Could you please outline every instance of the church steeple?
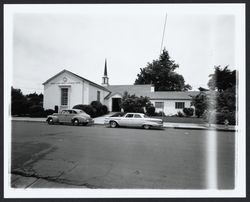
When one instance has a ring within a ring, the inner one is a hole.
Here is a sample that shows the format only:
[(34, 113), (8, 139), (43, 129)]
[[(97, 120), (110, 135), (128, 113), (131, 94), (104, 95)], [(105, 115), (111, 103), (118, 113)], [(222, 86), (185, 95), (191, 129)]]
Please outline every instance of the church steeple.
[(104, 72), (104, 76), (102, 78), (102, 85), (104, 86), (108, 86), (109, 84), (109, 79), (107, 75), (107, 61), (105, 57), (105, 63)]
[(104, 76), (107, 76), (107, 62), (105, 58), (105, 65), (104, 72)]

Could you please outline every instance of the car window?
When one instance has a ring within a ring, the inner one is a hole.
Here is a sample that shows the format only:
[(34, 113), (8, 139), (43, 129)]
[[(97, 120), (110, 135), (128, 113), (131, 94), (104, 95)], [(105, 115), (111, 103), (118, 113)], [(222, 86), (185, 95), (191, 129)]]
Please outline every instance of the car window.
[(73, 110), (72, 109), (72, 114), (77, 114), (77, 112)]
[(70, 113), (66, 110), (63, 110), (62, 113), (63, 114), (67, 114)]
[(135, 113), (134, 118), (142, 118), (141, 115), (137, 114), (136, 115)]
[(133, 114), (128, 114), (124, 117), (127, 118), (132, 118), (133, 116)]

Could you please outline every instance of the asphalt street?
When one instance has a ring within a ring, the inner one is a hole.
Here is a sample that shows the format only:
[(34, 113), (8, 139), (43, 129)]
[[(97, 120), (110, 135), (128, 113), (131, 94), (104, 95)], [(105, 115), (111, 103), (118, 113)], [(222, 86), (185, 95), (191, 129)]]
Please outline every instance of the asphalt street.
[[(207, 137), (210, 131), (202, 130), (167, 129), (161, 130), (151, 130), (124, 128), (107, 128), (101, 125), (85, 126), (57, 125), (50, 125), (43, 123), (12, 121), (11, 172), (14, 176), (18, 175), (34, 177), (51, 181), (68, 185), (80, 186), (90, 188), (139, 188), (162, 189), (207, 189)], [(235, 136), (234, 132), (217, 132), (217, 171), (218, 187), (221, 189), (230, 189), (234, 188), (234, 168)], [(39, 183), (33, 183), (32, 188), (46, 187), (46, 185)], [(12, 177), (12, 186), (15, 186), (14, 177)]]

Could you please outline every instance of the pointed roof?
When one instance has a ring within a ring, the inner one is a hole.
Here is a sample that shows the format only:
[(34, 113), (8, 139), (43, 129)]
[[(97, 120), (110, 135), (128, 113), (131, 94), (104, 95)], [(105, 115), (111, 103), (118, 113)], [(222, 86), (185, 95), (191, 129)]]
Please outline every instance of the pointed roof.
[(90, 85), (97, 87), (108, 92), (111, 92), (106, 88), (89, 80), (74, 73), (65, 69), (63, 70), (57, 74), (50, 78), (42, 84), (44, 85), (47, 84), (49, 82), (53, 79), (60, 75), (60, 74), (64, 73), (68, 73), (82, 80), (86, 81), (90, 83)]
[(105, 65), (104, 72), (104, 76), (107, 76), (107, 61), (105, 57)]

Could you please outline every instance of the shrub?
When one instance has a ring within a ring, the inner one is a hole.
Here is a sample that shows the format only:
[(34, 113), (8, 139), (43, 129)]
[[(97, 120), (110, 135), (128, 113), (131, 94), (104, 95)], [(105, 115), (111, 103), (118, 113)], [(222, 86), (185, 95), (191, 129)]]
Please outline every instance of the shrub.
[(184, 108), (183, 111), (185, 115), (189, 117), (192, 116), (193, 116), (194, 110), (193, 108)]
[(228, 121), (230, 125), (235, 125), (236, 123), (236, 117), (235, 112), (227, 111), (229, 110), (223, 110), (225, 111), (218, 112), (214, 112), (212, 113), (212, 117), (209, 118), (209, 113), (204, 113), (204, 117), (206, 120), (207, 121), (211, 123), (212, 124), (223, 124), (223, 125), (225, 124), (225, 120), (229, 120)]
[(28, 107), (27, 102), (23, 99), (21, 100), (16, 100), (12, 101), (11, 106), (11, 114), (14, 115), (24, 115), (28, 113)]
[(90, 105), (87, 105), (79, 104), (77, 105), (76, 105), (72, 108), (74, 109), (78, 109), (82, 110), (86, 113), (90, 115), (91, 117), (95, 117), (96, 110)]
[(156, 111), (155, 116), (166, 116), (164, 112), (162, 111), (161, 111), (157, 113)]
[(44, 114), (44, 110), (43, 107), (42, 107), (38, 105), (34, 105), (30, 107), (29, 108), (29, 115), (32, 117), (43, 117), (45, 113)]
[(128, 94), (128, 92), (124, 92), (124, 94), (121, 100), (121, 102), (120, 107), (123, 108), (124, 112), (133, 112), (144, 113), (144, 108), (150, 105), (151, 104), (148, 97), (139, 96), (141, 97), (139, 97), (134, 94), (132, 95)]
[(114, 114), (110, 117), (120, 117), (124, 115), (126, 113), (124, 112), (118, 112)]
[(217, 112), (216, 115), (216, 123), (219, 124), (225, 124), (225, 120), (227, 119), (230, 125), (235, 125), (236, 123), (236, 117), (235, 112), (231, 112), (227, 110), (224, 111), (220, 112)]
[(108, 107), (106, 105), (102, 105), (102, 110), (103, 114), (107, 114), (108, 112)]
[(52, 115), (52, 114), (56, 112), (52, 109), (48, 109), (44, 111), (44, 116)]
[(100, 116), (104, 114), (102, 110), (102, 106), (104, 106), (100, 103), (102, 102), (96, 101), (92, 101), (90, 105), (91, 106), (96, 110), (94, 110), (95, 112), (93, 116), (94, 117)]
[(155, 114), (155, 107), (152, 105), (151, 105), (147, 107), (146, 108), (147, 115), (152, 116), (156, 115)]
[(179, 111), (177, 114), (177, 117), (184, 117), (184, 114), (183, 113)]

